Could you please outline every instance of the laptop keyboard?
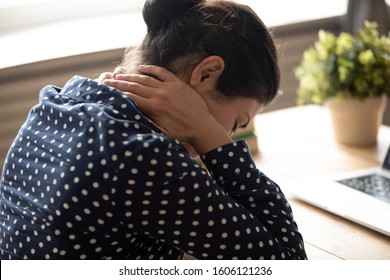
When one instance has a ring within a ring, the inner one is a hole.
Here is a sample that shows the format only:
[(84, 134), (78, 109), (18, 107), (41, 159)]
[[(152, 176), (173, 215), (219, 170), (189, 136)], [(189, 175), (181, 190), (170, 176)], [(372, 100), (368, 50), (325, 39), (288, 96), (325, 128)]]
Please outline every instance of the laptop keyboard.
[(370, 195), (386, 202), (390, 204), (390, 179), (379, 174), (371, 174), (369, 175), (354, 178), (344, 179), (336, 182), (340, 183)]

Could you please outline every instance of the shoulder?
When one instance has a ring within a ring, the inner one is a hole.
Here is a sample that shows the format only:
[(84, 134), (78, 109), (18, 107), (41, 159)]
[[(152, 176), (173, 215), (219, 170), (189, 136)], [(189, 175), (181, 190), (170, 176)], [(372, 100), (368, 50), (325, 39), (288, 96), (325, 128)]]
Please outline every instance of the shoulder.
[(157, 133), (153, 131), (152, 132), (142, 133), (136, 133), (128, 136), (122, 139), (124, 144), (124, 148), (128, 149), (135, 157), (141, 155), (145, 158), (153, 158), (161, 160), (167, 160), (170, 158), (182, 159), (186, 158), (190, 158), (185, 148), (179, 141), (168, 136), (162, 133)]
[[(46, 103), (53, 102), (59, 104), (64, 103), (68, 105), (75, 104), (88, 104), (89, 106), (93, 106), (101, 108), (109, 108), (117, 114), (125, 115), (128, 110), (136, 107), (135, 104), (130, 97), (120, 90), (110, 87), (95, 80), (79, 76), (75, 76), (68, 80), (62, 88), (53, 85), (49, 85), (43, 88), (40, 93), (40, 103)], [(70, 99), (74, 102), (69, 103)]]

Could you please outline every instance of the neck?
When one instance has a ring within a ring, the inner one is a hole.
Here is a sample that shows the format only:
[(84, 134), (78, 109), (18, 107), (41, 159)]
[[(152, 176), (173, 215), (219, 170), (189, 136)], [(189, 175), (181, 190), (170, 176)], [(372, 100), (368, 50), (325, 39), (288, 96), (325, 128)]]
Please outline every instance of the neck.
[(140, 74), (139, 69), (138, 71), (138, 66), (142, 64), (142, 56), (139, 47), (134, 47), (132, 48), (127, 50), (123, 60), (120, 66), (123, 70), (123, 72), (121, 73), (128, 74)]

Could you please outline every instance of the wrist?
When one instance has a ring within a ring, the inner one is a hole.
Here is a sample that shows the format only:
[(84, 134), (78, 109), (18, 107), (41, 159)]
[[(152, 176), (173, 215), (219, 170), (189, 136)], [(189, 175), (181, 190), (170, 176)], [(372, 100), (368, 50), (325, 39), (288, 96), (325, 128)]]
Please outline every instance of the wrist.
[(233, 142), (223, 127), (215, 120), (213, 121), (205, 122), (204, 125), (200, 126), (195, 130), (193, 130), (193, 134), (190, 138), (189, 144), (194, 148), (199, 155), (207, 154), (206, 153), (217, 148)]

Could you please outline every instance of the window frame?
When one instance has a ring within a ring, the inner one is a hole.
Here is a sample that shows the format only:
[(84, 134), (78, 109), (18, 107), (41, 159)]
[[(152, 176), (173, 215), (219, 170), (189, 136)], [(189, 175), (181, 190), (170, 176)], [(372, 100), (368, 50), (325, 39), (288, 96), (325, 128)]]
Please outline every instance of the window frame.
[(139, 13), (145, 0), (71, 0), (63, 1), (57, 0), (58, 1), (38, 2), (32, 3), (30, 2), (19, 6), (15, 6), (0, 8), (0, 35), (7, 34), (44, 25), (56, 23), (63, 21), (68, 21), (108, 15)]

